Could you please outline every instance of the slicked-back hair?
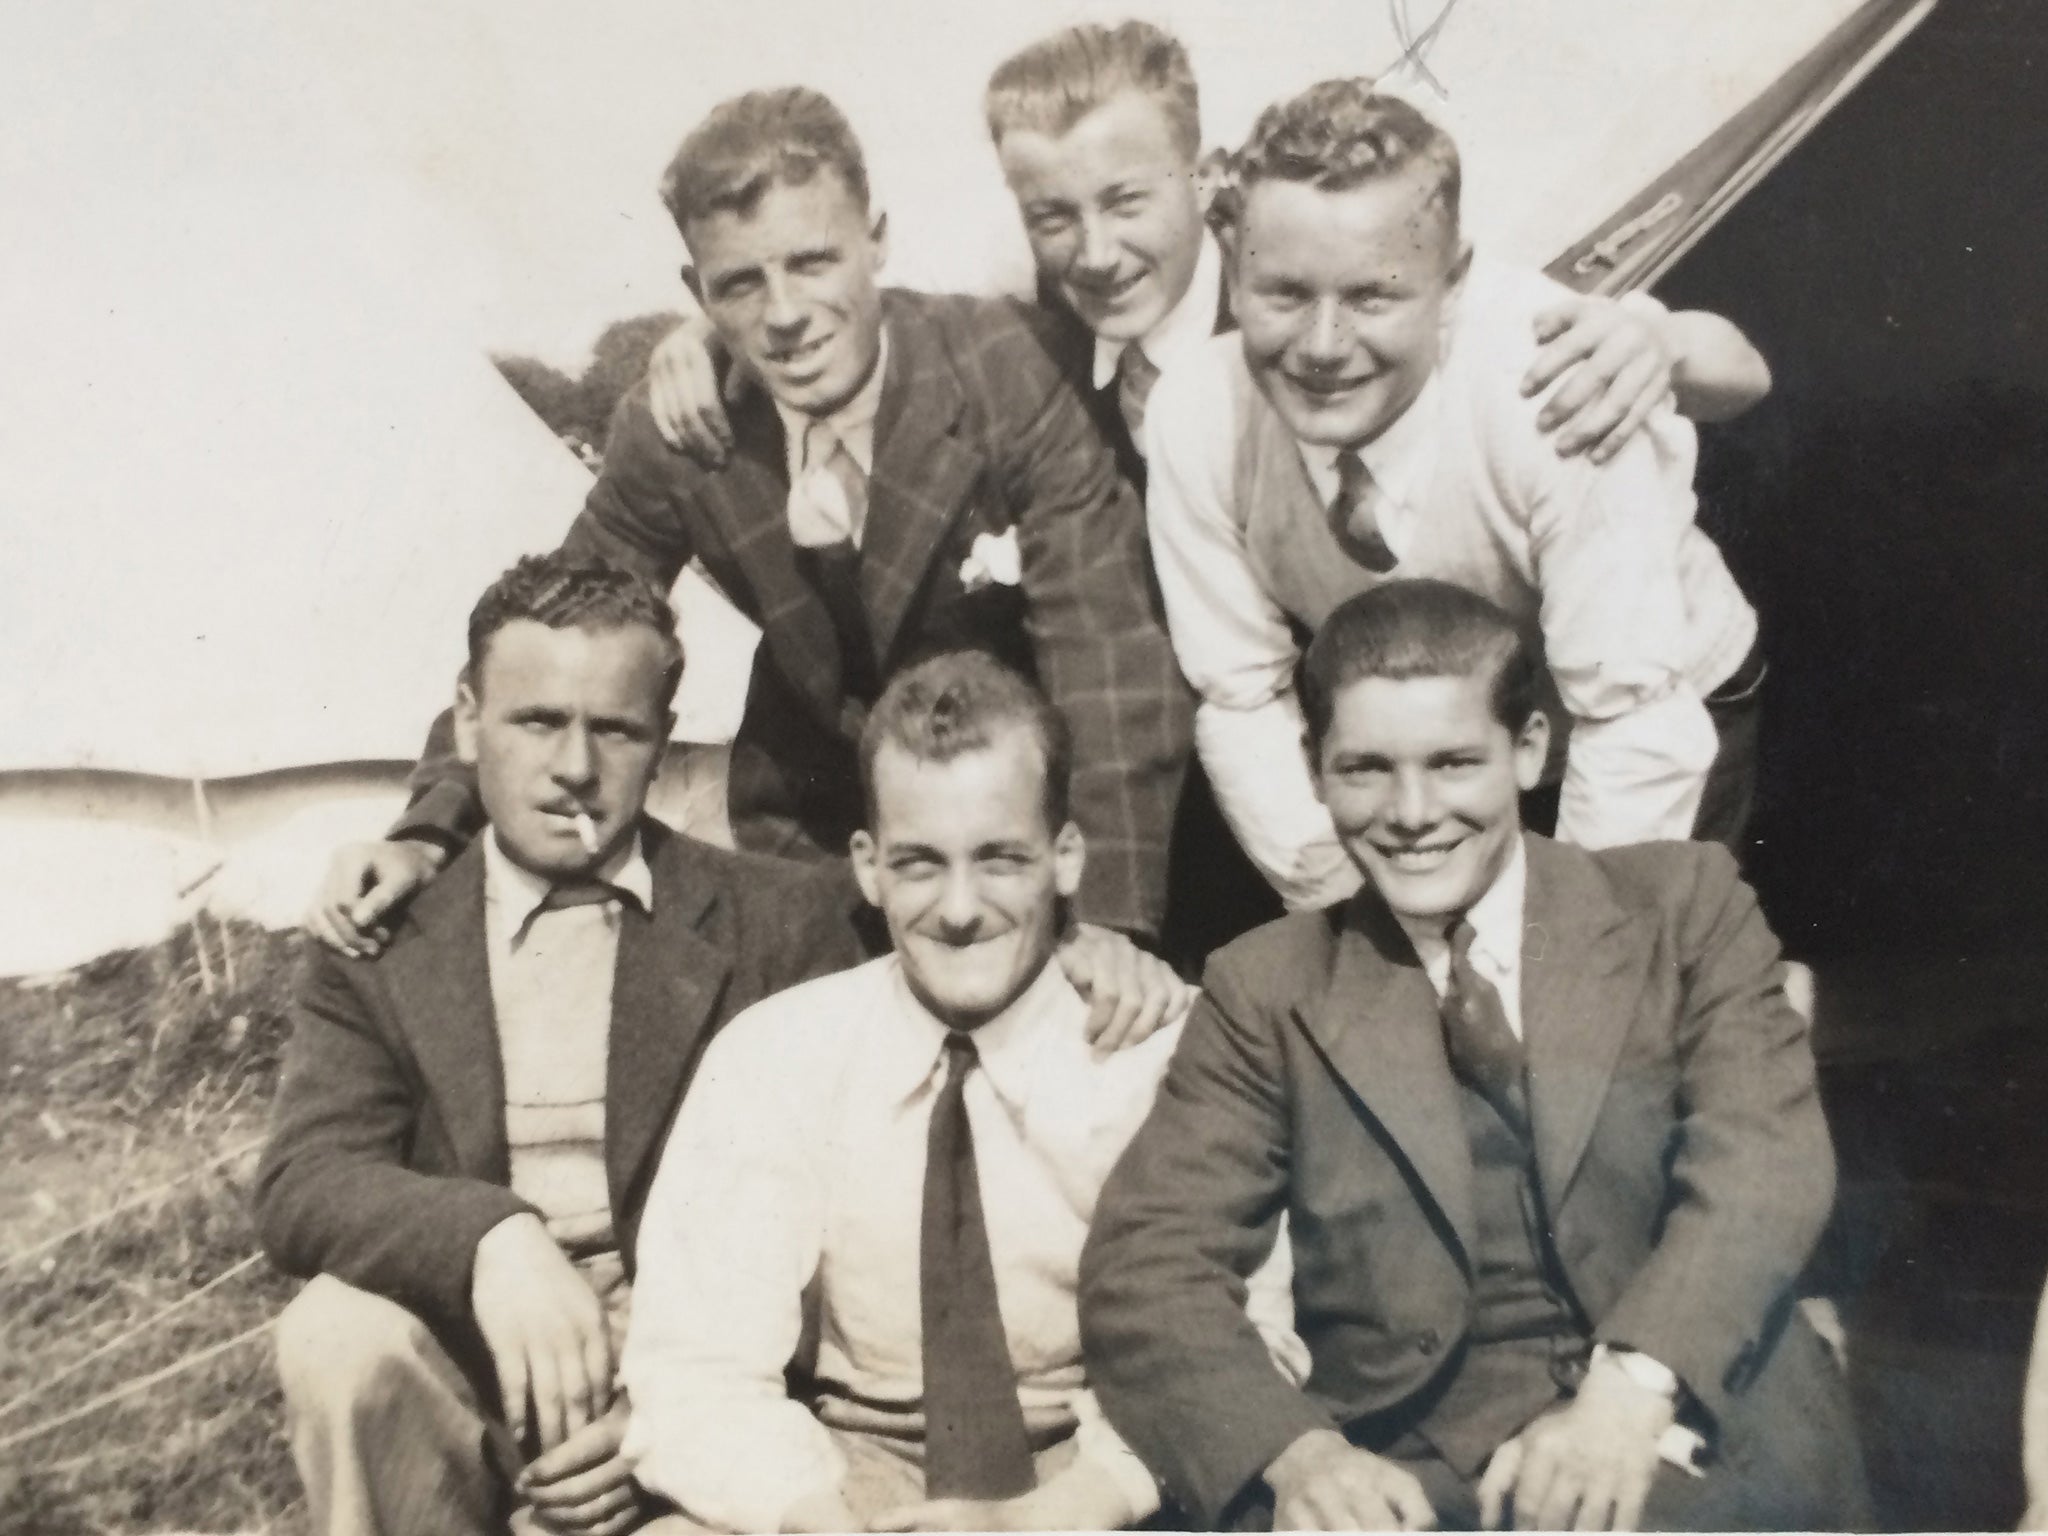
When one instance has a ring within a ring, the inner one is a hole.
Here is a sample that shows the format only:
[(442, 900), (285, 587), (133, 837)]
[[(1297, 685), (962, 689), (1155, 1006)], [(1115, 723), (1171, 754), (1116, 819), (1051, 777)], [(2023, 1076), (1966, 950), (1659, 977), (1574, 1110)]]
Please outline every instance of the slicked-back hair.
[(848, 121), (832, 100), (810, 88), (795, 86), (747, 93), (719, 104), (685, 138), (663, 175), (659, 195), (686, 241), (691, 223), (722, 211), (748, 217), (771, 186), (807, 185), (821, 170), (836, 175), (866, 213), (870, 194), (864, 155)]
[(663, 643), (664, 679), (659, 705), (669, 707), (685, 665), (674, 610), (664, 594), (639, 574), (603, 558), (572, 559), (558, 552), (522, 557), (487, 589), (469, 615), (468, 662), (463, 675), (472, 689), (481, 693), (484, 661), (493, 636), (512, 623), (529, 620), (553, 629), (578, 628), (596, 633), (643, 625)]
[(1155, 100), (1167, 117), (1176, 149), (1191, 161), (1200, 153), (1201, 137), (1198, 88), (1186, 50), (1177, 38), (1152, 23), (1132, 19), (1112, 28), (1092, 23), (1066, 28), (1026, 47), (1003, 62), (992, 74), (984, 95), (984, 109), (990, 136), (998, 145), (1008, 133), (1023, 130), (1059, 137), (1090, 113), (1124, 92), (1135, 91)]
[(1458, 152), (1450, 135), (1409, 102), (1376, 90), (1370, 78), (1354, 77), (1323, 81), (1262, 111), (1245, 145), (1232, 157), (1231, 174), (1211, 209), (1211, 223), (1223, 229), (1235, 229), (1250, 189), (1264, 180), (1304, 183), (1326, 191), (1344, 191), (1421, 168), (1430, 180), (1430, 205), (1439, 211), (1452, 246), (1458, 239), (1462, 172)]
[(1537, 657), (1522, 630), (1496, 604), (1464, 588), (1431, 578), (1392, 581), (1351, 597), (1332, 612), (1313, 639), (1302, 664), (1299, 689), (1312, 755), (1319, 758), (1341, 690), (1365, 678), (1395, 680), (1441, 677), (1478, 677), (1488, 681), (1491, 714), (1517, 738), (1538, 706), (1541, 673)]
[(892, 745), (919, 762), (941, 764), (993, 745), (1006, 730), (1021, 729), (1035, 745), (1044, 767), (1044, 806), (1048, 831), (1055, 833), (1068, 821), (1072, 755), (1071, 738), (1065, 719), (1033, 683), (985, 651), (963, 650), (938, 654), (898, 674), (887, 686), (868, 717), (859, 749), (866, 818), (872, 831), (877, 817), (875, 762), (884, 746)]

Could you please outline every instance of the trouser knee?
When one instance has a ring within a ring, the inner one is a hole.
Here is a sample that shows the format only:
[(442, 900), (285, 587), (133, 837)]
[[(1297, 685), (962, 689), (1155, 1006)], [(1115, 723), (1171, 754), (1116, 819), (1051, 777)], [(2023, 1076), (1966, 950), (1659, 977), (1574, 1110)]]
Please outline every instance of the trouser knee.
[(402, 1414), (407, 1401), (426, 1391), (446, 1392), (448, 1382), (460, 1374), (427, 1325), (416, 1315), (396, 1303), (323, 1275), (309, 1282), (280, 1315), (275, 1330), (275, 1349), (288, 1411), (296, 1422), (354, 1420)]

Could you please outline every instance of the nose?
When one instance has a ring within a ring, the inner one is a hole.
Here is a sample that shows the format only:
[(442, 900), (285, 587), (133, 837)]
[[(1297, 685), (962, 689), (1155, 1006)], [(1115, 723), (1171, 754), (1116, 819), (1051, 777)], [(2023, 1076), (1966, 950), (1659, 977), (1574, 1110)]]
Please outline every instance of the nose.
[(1348, 336), (1336, 298), (1327, 295), (1315, 303), (1307, 319), (1299, 345), (1304, 362), (1321, 371), (1333, 372), (1342, 365), (1348, 345)]
[(949, 933), (957, 936), (972, 934), (979, 925), (981, 917), (981, 902), (974, 875), (970, 869), (957, 869), (947, 872), (939, 896), (936, 915)]
[(1433, 785), (1428, 775), (1418, 772), (1405, 772), (1396, 774), (1386, 812), (1386, 819), (1391, 829), (1404, 834), (1417, 835), (1427, 831), (1436, 823), (1438, 816)]
[(596, 777), (597, 756), (589, 731), (580, 727), (573, 726), (562, 731), (557, 742), (552, 771), (554, 778), (565, 787), (578, 789), (590, 787)]
[(805, 326), (806, 312), (792, 279), (784, 274), (771, 272), (768, 276), (763, 323), (779, 339), (793, 339)]
[(1108, 229), (1106, 220), (1097, 215), (1087, 214), (1080, 220), (1080, 237), (1074, 264), (1079, 271), (1089, 276), (1103, 276), (1113, 270), (1117, 261), (1117, 251)]

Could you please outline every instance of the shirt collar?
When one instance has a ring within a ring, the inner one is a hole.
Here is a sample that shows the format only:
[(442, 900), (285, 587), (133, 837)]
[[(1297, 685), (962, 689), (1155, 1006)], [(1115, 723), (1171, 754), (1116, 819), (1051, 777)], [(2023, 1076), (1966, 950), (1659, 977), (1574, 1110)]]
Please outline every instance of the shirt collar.
[[(1012, 1112), (1021, 1112), (1028, 1101), (1039, 1049), (1069, 1011), (1078, 1019), (1085, 1008), (1056, 960), (1049, 960), (1024, 993), (1000, 1014), (972, 1031), (981, 1067), (997, 1095)], [(880, 1066), (892, 1102), (904, 1102), (941, 1078), (948, 1029), (917, 998), (903, 973), (900, 958), (893, 955), (895, 1004), (889, 1011), (892, 1023)]]
[[(1204, 232), (1196, 265), (1188, 286), (1179, 300), (1147, 334), (1137, 340), (1149, 361), (1162, 372), (1172, 367), (1183, 354), (1211, 338), (1216, 331), (1221, 279), (1221, 258), (1213, 237)], [(1093, 381), (1097, 389), (1105, 388), (1115, 379), (1122, 354), (1130, 342), (1111, 340), (1098, 335), (1094, 342)]]
[[(1434, 440), (1431, 426), (1440, 392), (1439, 377), (1434, 370), (1410, 406), (1372, 441), (1354, 448), (1381, 493), (1399, 506), (1410, 506), (1413, 489), (1419, 480)], [(1298, 443), (1302, 457), (1325, 503), (1337, 492), (1338, 476), (1335, 461), (1343, 449), (1325, 444)]]
[(872, 474), (874, 430), (889, 360), (889, 337), (885, 326), (880, 333), (877, 357), (867, 380), (847, 402), (821, 419), (785, 406), (777, 397), (770, 396), (784, 429), (792, 480), (807, 467), (804, 461), (807, 435), (813, 423), (822, 420), (845, 446), (864, 474)]
[(1523, 940), (1527, 863), (1524, 839), (1517, 836), (1508, 861), (1490, 887), (1464, 914), (1474, 929), (1474, 949), (1496, 975), (1509, 975), (1518, 972)]
[[(524, 932), (555, 883), (516, 864), (503, 850), (494, 827), (486, 831), (483, 850), (485, 900), (492, 932), (507, 948)], [(627, 844), (613, 855), (591, 878), (615, 886), (646, 913), (653, 912), (653, 883), (638, 830)]]

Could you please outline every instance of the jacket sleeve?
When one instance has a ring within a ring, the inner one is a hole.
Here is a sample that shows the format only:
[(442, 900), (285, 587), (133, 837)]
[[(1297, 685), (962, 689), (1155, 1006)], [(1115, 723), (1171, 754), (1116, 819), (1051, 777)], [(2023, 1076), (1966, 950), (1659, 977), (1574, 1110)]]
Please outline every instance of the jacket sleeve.
[(1208, 1528), (1217, 1527), (1280, 1452), (1307, 1431), (1334, 1427), (1330, 1418), (1281, 1372), (1247, 1309), (1247, 1280), (1271, 1252), (1284, 1210), (1290, 1172), (1289, 1115), (1278, 1024), (1249, 1001), (1253, 993), (1227, 955), (1212, 965), (1152, 1112), (1105, 1187), (1081, 1262), (1080, 1321), (1088, 1376), (1109, 1419), (1175, 1498)]
[(374, 962), (347, 961), (310, 945), (311, 958), (294, 1005), (294, 1028), (274, 1109), (271, 1135), (258, 1169), (255, 1203), (258, 1228), (266, 1250), (279, 1268), (296, 1275), (327, 1273), (433, 1320), (468, 1319), (474, 1249), (483, 1235), (507, 1217), (534, 1209), (504, 1187), (464, 1177), (423, 1174), (406, 1167), (407, 1153), (417, 1134), (422, 1089), (376, 1021)]
[[(686, 521), (676, 505), (675, 455), (661, 439), (648, 411), (644, 381), (620, 400), (611, 420), (603, 469), (561, 545), (563, 553), (578, 558), (604, 558), (640, 573), (666, 594), (694, 553)], [(475, 837), (484, 824), (473, 771), (456, 758), (451, 713), (445, 710), (432, 724), (421, 759), (409, 777), (410, 802), (387, 836), (433, 841), (455, 852)]]
[(1643, 1351), (1673, 1370), (1707, 1410), (1718, 1418), (1758, 1363), (1762, 1334), (1812, 1253), (1832, 1204), (1836, 1163), (1818, 1094), (1809, 1027), (1784, 996), (1778, 946), (1727, 850), (1711, 844), (1686, 846), (1696, 878), (1679, 909), (1672, 938), (1685, 1001), (1678, 1027), (1679, 1117), (1668, 1181), (1669, 1204), (1655, 1248), (1595, 1327), (1595, 1338)]
[(1089, 856), (1077, 907), (1081, 919), (1145, 935), (1156, 934), (1165, 908), (1168, 845), (1192, 738), (1192, 696), (1170, 649), (1152, 577), (1141, 506), (1076, 393), (1028, 330), (987, 362), (1014, 405), (996, 448), (1019, 531), (1028, 629), (1041, 682), (1067, 721), (1073, 740), (1072, 811), (1088, 839)]

